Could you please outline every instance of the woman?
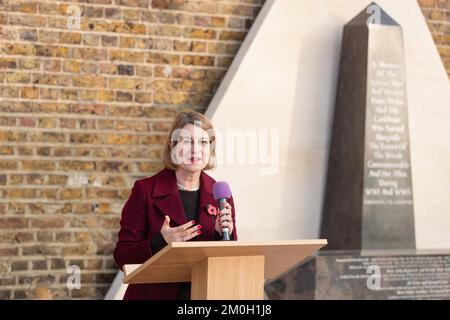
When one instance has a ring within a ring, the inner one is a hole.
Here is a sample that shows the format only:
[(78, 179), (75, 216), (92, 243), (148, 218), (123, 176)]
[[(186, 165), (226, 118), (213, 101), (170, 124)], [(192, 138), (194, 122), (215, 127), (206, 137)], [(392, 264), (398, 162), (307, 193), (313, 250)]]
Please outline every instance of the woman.
[[(228, 227), (231, 240), (237, 240), (234, 205), (232, 197), (226, 204), (221, 216), (213, 221), (207, 210), (209, 205), (219, 208), (217, 201), (213, 198), (212, 187), (216, 181), (202, 170), (212, 169), (215, 165), (215, 139), (214, 130), (209, 120), (201, 114), (193, 111), (186, 111), (180, 113), (175, 119), (165, 144), (163, 158), (165, 168), (153, 176), (136, 181), (134, 185), (130, 196), (123, 208), (118, 239), (114, 253), (115, 262), (122, 270), (123, 264), (139, 264), (144, 262), (169, 243), (177, 241), (206, 241), (221, 240), (222, 228)], [(190, 299), (190, 283), (160, 283), (158, 284), (133, 284), (128, 286), (124, 299)]]

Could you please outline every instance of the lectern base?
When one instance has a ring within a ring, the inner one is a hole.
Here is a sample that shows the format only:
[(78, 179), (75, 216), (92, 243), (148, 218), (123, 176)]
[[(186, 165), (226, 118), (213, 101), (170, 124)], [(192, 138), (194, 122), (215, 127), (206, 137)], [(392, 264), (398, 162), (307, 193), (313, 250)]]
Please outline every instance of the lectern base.
[(202, 260), (192, 269), (191, 282), (191, 300), (263, 300), (264, 296), (264, 256), (244, 256), (232, 257), (209, 257)]

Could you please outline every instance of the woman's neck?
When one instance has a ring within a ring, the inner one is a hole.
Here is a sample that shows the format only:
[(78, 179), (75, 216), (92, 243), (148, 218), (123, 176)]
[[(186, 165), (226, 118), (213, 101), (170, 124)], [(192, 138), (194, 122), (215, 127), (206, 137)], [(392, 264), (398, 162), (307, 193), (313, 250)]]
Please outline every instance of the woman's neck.
[(184, 188), (191, 189), (196, 188), (199, 184), (200, 175), (200, 171), (198, 172), (190, 172), (185, 170), (179, 169), (178, 168), (175, 172), (177, 183), (184, 187)]

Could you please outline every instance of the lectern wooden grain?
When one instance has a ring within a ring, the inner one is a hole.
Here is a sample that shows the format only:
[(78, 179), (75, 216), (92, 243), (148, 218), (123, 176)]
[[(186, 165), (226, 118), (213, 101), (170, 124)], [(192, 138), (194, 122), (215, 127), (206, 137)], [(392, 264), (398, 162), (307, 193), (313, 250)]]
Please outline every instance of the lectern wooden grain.
[(264, 299), (264, 280), (274, 278), (287, 271), (327, 244), (327, 240), (323, 239), (311, 240), (265, 241), (260, 242), (232, 241), (207, 241), (175, 242), (167, 246), (141, 265), (125, 265), (124, 270), (125, 276), (123, 282), (131, 284), (175, 282), (191, 282), (191, 299), (196, 300), (236, 300), (240, 299), (259, 300)]

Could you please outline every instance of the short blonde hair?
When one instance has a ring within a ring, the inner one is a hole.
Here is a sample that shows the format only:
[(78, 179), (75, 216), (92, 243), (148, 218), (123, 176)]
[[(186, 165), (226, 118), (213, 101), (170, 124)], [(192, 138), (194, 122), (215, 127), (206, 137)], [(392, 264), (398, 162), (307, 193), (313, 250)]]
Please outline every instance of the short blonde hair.
[(174, 120), (171, 128), (166, 140), (163, 151), (163, 163), (165, 168), (176, 170), (177, 169), (177, 165), (173, 163), (171, 155), (172, 150), (179, 141), (172, 136), (175, 130), (181, 129), (190, 124), (194, 125), (198, 125), (209, 134), (210, 150), (209, 160), (207, 165), (203, 170), (209, 170), (215, 168), (216, 164), (215, 145), (215, 132), (212, 124), (208, 118), (202, 114), (197, 112), (193, 110), (185, 110), (179, 113), (178, 113)]

